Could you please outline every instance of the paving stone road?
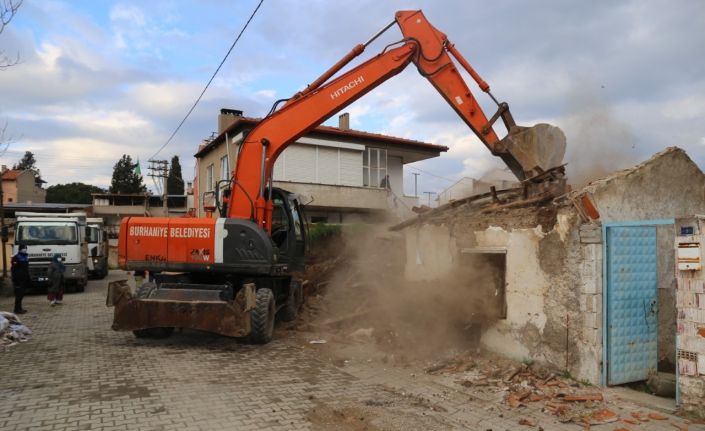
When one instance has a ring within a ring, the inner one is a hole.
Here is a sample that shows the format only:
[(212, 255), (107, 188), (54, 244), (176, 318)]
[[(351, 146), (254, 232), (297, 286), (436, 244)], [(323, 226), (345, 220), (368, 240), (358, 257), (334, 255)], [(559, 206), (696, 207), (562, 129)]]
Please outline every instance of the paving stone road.
[[(106, 280), (90, 282), (86, 292), (66, 295), (64, 305), (50, 308), (44, 296), (35, 295), (25, 298), (25, 306), (30, 312), (21, 318), (35, 333), (30, 341), (0, 351), (0, 430), (319, 430), (436, 429), (503, 430), (530, 429), (516, 425), (521, 417), (535, 417), (544, 430), (581, 429), (574, 425), (562, 424), (534, 410), (515, 412), (500, 409), (496, 400), (483, 400), (439, 384), (410, 377), (408, 371), (365, 368), (364, 364), (341, 369), (318, 358), (315, 349), (303, 348), (286, 331), (278, 330), (272, 343), (264, 346), (249, 346), (228, 338), (192, 331), (178, 333), (165, 340), (136, 339), (130, 332), (115, 332), (110, 329), (113, 310), (105, 307), (105, 294), (108, 281), (126, 277), (120, 272), (113, 272)], [(0, 298), (0, 310), (11, 310), (12, 298)], [(662, 424), (651, 424), (638, 429), (658, 429)], [(615, 429), (614, 424), (592, 429)]]
[[(251, 346), (223, 337), (196, 332), (178, 333), (166, 340), (136, 339), (131, 332), (115, 332), (110, 329), (112, 310), (105, 307), (106, 282), (120, 277), (120, 273), (111, 273), (107, 280), (90, 282), (86, 292), (66, 295), (63, 306), (50, 307), (44, 296), (34, 295), (25, 298), (25, 306), (30, 312), (20, 317), (34, 332), (31, 341), (0, 350), (0, 430), (7, 430), (226, 430), (294, 430), (312, 428), (306, 414), (322, 404), (332, 407), (374, 399), (395, 397), (393, 393), (385, 392), (317, 359), (291, 343), (278, 339), (265, 346)], [(11, 310), (12, 298), (0, 298), (0, 310)]]

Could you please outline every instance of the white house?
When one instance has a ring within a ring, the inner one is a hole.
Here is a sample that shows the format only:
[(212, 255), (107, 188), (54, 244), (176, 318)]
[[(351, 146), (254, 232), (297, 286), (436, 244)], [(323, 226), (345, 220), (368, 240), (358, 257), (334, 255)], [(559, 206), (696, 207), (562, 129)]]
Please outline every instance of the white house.
[[(349, 129), (349, 114), (342, 114), (339, 118), (339, 127), (319, 126), (283, 151), (275, 163), (274, 174), (274, 185), (307, 197), (311, 200), (305, 208), (310, 222), (347, 223), (374, 219), (388, 214), (390, 210), (401, 218), (410, 214), (410, 208), (416, 204), (416, 198), (403, 195), (403, 165), (414, 162), (439, 156), (447, 147), (418, 141)], [(194, 195), (199, 196), (197, 205), (199, 214), (203, 215), (203, 197), (205, 192), (214, 191), (217, 181), (229, 178), (237, 150), (246, 132), (256, 126), (259, 119), (244, 117), (241, 111), (222, 109), (219, 118), (219, 135), (201, 146), (195, 156), (197, 160), (197, 177), (194, 183)], [(224, 145), (227, 137), (229, 146)]]

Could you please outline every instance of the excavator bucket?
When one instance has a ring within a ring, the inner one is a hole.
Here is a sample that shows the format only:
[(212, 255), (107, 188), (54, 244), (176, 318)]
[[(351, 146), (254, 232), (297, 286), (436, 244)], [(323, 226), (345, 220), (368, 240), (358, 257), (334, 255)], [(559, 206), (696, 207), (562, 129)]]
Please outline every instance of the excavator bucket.
[(560, 128), (544, 123), (540, 123), (531, 127), (513, 127), (509, 134), (499, 142), (499, 155), (517, 177), (521, 181), (534, 177), (552, 169), (561, 166), (566, 148), (566, 137)]
[(120, 280), (109, 283), (106, 305), (115, 307), (112, 329), (139, 331), (155, 329), (187, 328), (205, 331), (233, 337), (244, 337), (250, 334), (250, 311), (255, 305), (255, 292), (254, 285), (246, 286), (231, 300), (224, 300), (216, 285), (209, 289), (207, 285), (197, 289), (189, 289), (187, 285), (176, 288), (140, 289), (133, 293), (126, 280)]

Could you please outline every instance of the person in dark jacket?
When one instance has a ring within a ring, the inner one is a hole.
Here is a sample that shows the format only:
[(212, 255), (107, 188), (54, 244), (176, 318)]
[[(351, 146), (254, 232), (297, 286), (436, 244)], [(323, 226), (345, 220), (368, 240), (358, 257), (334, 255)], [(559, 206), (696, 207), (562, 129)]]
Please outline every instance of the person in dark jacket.
[(20, 245), (18, 252), (11, 260), (11, 275), (14, 288), (15, 303), (14, 308), (14, 314), (23, 314), (27, 312), (22, 306), (22, 300), (29, 286), (30, 281), (29, 262), (27, 251), (27, 247), (24, 245)]
[(64, 278), (65, 266), (62, 261), (61, 255), (57, 253), (53, 257), (47, 272), (47, 276), (49, 280), (48, 299), (52, 306), (62, 304), (64, 289)]

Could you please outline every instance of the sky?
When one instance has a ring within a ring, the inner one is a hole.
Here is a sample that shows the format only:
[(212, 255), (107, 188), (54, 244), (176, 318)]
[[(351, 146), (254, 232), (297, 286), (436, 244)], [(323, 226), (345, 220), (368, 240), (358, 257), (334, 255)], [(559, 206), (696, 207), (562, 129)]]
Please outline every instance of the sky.
[[(14, 19), (0, 35), (0, 51), (22, 60), (16, 66), (0, 70), (0, 126), (6, 125), (5, 138), (13, 141), (0, 158), (1, 164), (15, 164), (26, 150), (34, 152), (40, 172), (49, 185), (79, 181), (107, 188), (114, 165), (124, 153), (141, 162), (143, 175), (150, 157), (166, 159), (179, 155), (186, 182), (193, 178), (194, 154), (200, 142), (216, 131), (219, 108), (241, 109), (249, 117), (265, 116), (274, 101), (294, 95), (350, 50), (392, 21), (396, 10), (422, 9), (431, 23), (445, 34), (491, 86), (494, 96), (508, 103), (518, 125), (548, 122), (562, 128), (568, 137), (567, 174), (574, 185), (644, 160), (667, 146), (681, 146), (700, 167), (705, 169), (705, 2), (697, 0), (573, 1), (551, 0), (490, 2), (465, 0), (425, 1), (360, 0), (355, 2), (266, 0), (198, 106), (171, 143), (157, 154), (207, 82), (259, 0), (208, 0), (94, 1), (25, 0)], [(419, 192), (439, 192), (464, 176), (476, 177), (501, 166), (423, 77), (412, 66), (345, 109), (355, 129), (403, 137), (450, 147), (441, 157), (405, 166), (405, 192), (413, 195), (413, 172), (419, 173)], [(365, 50), (360, 62), (380, 52), (386, 45), (402, 38), (396, 25)], [(495, 111), (493, 102), (472, 83), (471, 88), (489, 116)], [(326, 124), (337, 125), (337, 113)]]

